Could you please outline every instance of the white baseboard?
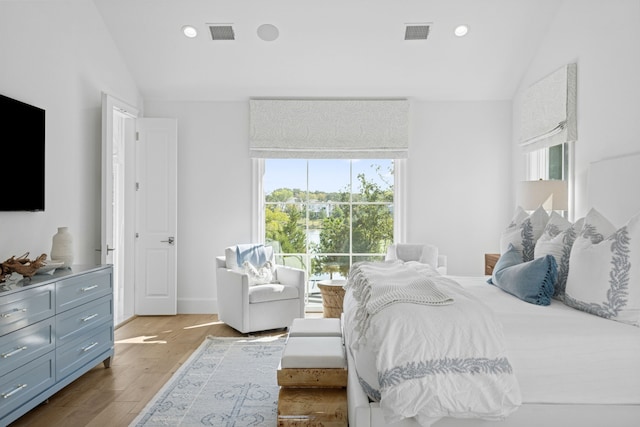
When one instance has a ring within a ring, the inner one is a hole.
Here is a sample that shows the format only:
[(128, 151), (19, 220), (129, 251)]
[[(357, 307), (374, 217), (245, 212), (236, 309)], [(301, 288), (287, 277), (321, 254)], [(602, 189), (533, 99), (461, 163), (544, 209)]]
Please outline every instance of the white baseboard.
[(177, 312), (180, 314), (218, 314), (217, 299), (186, 298), (180, 298), (177, 302)]

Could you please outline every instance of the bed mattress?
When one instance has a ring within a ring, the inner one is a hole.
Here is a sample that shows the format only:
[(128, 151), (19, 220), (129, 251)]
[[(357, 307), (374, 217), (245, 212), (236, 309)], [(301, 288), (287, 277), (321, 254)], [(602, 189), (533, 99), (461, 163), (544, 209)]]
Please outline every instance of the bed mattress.
[[(640, 404), (640, 370), (637, 365), (640, 358), (640, 328), (588, 314), (569, 307), (554, 299), (550, 306), (538, 306), (524, 302), (485, 282), (487, 277), (466, 277), (448, 276), (459, 283), (470, 293), (476, 296), (492, 309), (503, 326), (508, 356), (520, 386), (523, 404)], [(368, 346), (360, 346), (360, 350), (351, 349), (358, 376), (365, 379), (376, 378), (375, 355), (367, 352)], [(354, 305), (353, 298), (348, 291), (345, 297), (345, 327), (349, 329), (349, 311)], [(351, 336), (345, 333), (346, 340)]]

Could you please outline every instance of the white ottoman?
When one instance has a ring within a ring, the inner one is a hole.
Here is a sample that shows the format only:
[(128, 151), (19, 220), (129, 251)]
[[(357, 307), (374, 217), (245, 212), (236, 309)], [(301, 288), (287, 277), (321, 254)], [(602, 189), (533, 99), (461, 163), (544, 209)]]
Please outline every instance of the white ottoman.
[(281, 360), (281, 368), (341, 368), (346, 369), (347, 365), (346, 360), (345, 353), (341, 337), (289, 337), (286, 343)]
[(289, 330), (289, 337), (342, 337), (341, 318), (295, 318)]
[(347, 416), (348, 412), (346, 387), (348, 378), (347, 362), (341, 336), (290, 336), (286, 343), (277, 373), (277, 381), (280, 386), (277, 411), (278, 426), (317, 426), (348, 427)]

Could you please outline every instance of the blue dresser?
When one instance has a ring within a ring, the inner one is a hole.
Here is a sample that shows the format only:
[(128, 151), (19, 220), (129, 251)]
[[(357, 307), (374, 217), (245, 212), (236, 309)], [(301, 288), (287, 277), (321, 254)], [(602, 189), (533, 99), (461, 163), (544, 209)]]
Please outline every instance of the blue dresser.
[(6, 426), (100, 363), (108, 368), (114, 353), (113, 288), (112, 265), (83, 266), (78, 264), (70, 269), (56, 270), (53, 274), (37, 275), (12, 284), (0, 283), (0, 426)]

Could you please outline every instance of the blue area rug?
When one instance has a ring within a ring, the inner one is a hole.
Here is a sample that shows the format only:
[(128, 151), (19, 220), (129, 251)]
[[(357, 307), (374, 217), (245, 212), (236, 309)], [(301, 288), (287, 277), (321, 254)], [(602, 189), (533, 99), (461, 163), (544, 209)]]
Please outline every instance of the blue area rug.
[(277, 384), (276, 372), (280, 361), (285, 342), (285, 337), (226, 338), (208, 337), (203, 343), (178, 370), (156, 395), (130, 426), (216, 426), (233, 427), (252, 426), (277, 426), (277, 404), (279, 388)]

